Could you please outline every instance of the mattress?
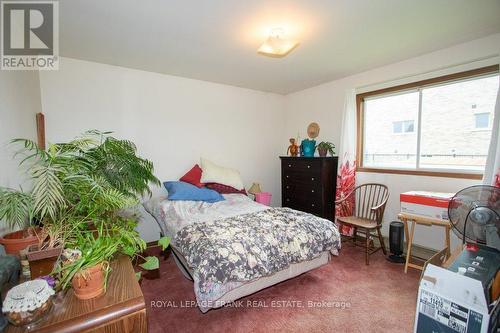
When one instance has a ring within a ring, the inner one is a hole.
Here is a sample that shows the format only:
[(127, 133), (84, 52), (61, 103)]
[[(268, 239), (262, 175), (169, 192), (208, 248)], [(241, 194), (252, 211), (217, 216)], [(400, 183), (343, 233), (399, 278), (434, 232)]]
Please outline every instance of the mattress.
[[(287, 268), (271, 275), (259, 278), (253, 281), (246, 282), (224, 294), (223, 296), (216, 300), (201, 302), (197, 304), (200, 310), (204, 313), (211, 309), (219, 308), (231, 303), (241, 298), (252, 294), (256, 292), (292, 278), (324, 265), (330, 261), (330, 251), (325, 251), (317, 258), (299, 263), (292, 264)], [(174, 248), (173, 249), (177, 264), (182, 273), (188, 278), (192, 280), (192, 272), (188, 267), (184, 258), (181, 253)]]
[(156, 197), (144, 203), (144, 207), (156, 220), (165, 236), (174, 237), (177, 232), (187, 225), (195, 223), (202, 223), (221, 218), (231, 217), (247, 213), (257, 212), (269, 209), (269, 207), (258, 203), (250, 199), (248, 196), (240, 194), (223, 194), (225, 200), (214, 203), (209, 203), (197, 201), (169, 201), (166, 195)]

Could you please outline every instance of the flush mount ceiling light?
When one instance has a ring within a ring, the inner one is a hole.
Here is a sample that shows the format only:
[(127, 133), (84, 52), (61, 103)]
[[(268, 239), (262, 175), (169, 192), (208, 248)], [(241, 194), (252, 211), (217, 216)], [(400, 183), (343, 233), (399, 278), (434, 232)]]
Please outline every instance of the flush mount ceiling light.
[(271, 57), (275, 57), (280, 58), (285, 56), (288, 54), (299, 45), (299, 42), (294, 40), (288, 40), (284, 38), (284, 30), (280, 28), (277, 28), (272, 30), (270, 35), (268, 39), (261, 45), (257, 51), (259, 54)]

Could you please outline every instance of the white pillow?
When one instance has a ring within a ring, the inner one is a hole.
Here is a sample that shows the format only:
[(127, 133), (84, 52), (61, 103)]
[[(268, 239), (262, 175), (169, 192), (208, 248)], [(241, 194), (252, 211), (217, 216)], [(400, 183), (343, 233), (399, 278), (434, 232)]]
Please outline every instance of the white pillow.
[(207, 159), (201, 158), (201, 166), (202, 172), (201, 183), (219, 183), (228, 186), (230, 186), (238, 190), (242, 190), (244, 187), (243, 183), (241, 179), (240, 174), (237, 170), (229, 168), (225, 168), (217, 165)]

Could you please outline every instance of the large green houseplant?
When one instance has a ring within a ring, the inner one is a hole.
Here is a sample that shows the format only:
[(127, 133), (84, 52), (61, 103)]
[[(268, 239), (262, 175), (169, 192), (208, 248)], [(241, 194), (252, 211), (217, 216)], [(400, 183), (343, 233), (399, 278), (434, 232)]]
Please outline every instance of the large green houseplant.
[[(138, 156), (135, 145), (131, 141), (115, 139), (107, 132), (90, 131), (68, 143), (50, 144), (46, 150), (42, 150), (32, 141), (24, 139), (13, 140), (14, 144), (22, 145), (16, 156), (21, 158), (20, 166), (25, 167), (33, 187), (28, 191), (0, 188), (0, 218), (6, 221), (9, 227), (16, 226), (21, 227), (27, 224), (29, 227), (24, 229), (23, 234), (35, 234), (40, 248), (67, 243), (86, 247), (81, 234), (89, 232), (96, 237), (91, 241), (100, 243), (122, 241), (108, 236), (120, 219), (119, 212), (134, 207), (139, 201), (139, 196), (150, 192), (149, 187), (151, 183), (158, 185), (159, 181), (153, 174), (153, 166), (151, 162)], [(143, 251), (143, 242), (136, 240), (132, 253), (121, 246), (120, 251), (130, 255)], [(42, 229), (35, 229), (30, 226), (35, 220)], [(117, 251), (108, 250), (114, 254)]]
[[(136, 155), (136, 147), (132, 142), (111, 137), (108, 132), (91, 131), (78, 138), (67, 143), (50, 144), (47, 150), (42, 150), (32, 140), (16, 139), (11, 142), (22, 145), (16, 156), (21, 158), (20, 166), (25, 167), (28, 177), (32, 184), (32, 190), (26, 191), (0, 187), (0, 220), (4, 220), (9, 228), (30, 225), (34, 220), (48, 226), (70, 216), (84, 217), (88, 219), (118, 209), (133, 206), (137, 203), (137, 196), (149, 192), (149, 183), (160, 184), (159, 180), (153, 175), (153, 166), (151, 162)], [(34, 233), (32, 228), (26, 228), (27, 233)]]

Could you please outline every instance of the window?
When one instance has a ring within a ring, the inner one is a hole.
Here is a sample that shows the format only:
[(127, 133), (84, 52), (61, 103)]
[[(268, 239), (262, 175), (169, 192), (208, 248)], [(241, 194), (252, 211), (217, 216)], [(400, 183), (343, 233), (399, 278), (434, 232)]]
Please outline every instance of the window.
[(491, 136), (490, 116), (494, 110), (499, 84), (498, 65), (480, 69), (361, 94), (357, 95), (358, 113), (358, 143), (357, 163), (360, 171), (431, 175), (480, 179), (484, 169)]
[(402, 133), (410, 133), (414, 132), (414, 121), (412, 120), (408, 120), (410, 121), (399, 121), (393, 122), (393, 133), (397, 134)]
[(489, 118), (490, 114), (488, 113), (476, 113), (475, 115), (474, 113), (475, 119), (475, 128), (478, 129), (487, 129), (489, 126)]

